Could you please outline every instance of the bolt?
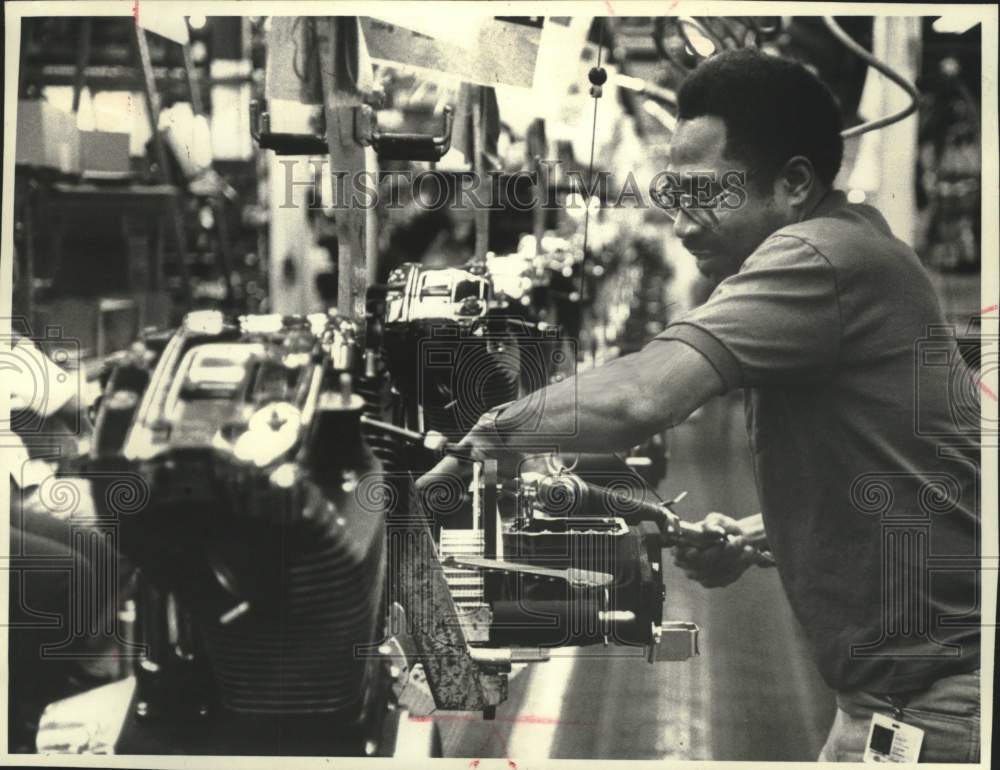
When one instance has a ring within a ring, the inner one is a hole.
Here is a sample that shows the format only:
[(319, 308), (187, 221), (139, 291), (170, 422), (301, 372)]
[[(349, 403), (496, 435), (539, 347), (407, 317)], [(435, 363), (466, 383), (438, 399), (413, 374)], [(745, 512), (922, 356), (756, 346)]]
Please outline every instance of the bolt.
[(345, 372), (341, 374), (339, 379), (340, 391), (342, 402), (345, 407), (350, 407), (352, 400), (352, 380), (351, 375)]

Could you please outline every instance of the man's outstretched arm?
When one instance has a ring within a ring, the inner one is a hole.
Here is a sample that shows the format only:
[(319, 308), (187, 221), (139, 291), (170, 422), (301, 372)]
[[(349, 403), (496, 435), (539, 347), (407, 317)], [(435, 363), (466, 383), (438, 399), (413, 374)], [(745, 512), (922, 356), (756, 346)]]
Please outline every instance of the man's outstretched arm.
[[(538, 409), (542, 417), (535, 433), (553, 438), (563, 452), (607, 452), (629, 448), (654, 433), (680, 423), (707, 400), (726, 391), (723, 380), (712, 364), (696, 349), (676, 339), (654, 340), (642, 350), (554, 385), (509, 405), (494, 423), (483, 419), (460, 443), (481, 460), (518, 446), (517, 422), (538, 422)], [(731, 535), (725, 544), (704, 548), (684, 548), (675, 550), (675, 559), (689, 577), (708, 587), (725, 585), (737, 579), (758, 557), (734, 519), (717, 513), (709, 515), (702, 523), (703, 528), (723, 531)], [(417, 482), (418, 489), (444, 475), (467, 476), (470, 465), (449, 455)]]
[(649, 436), (681, 422), (706, 401), (724, 391), (722, 379), (705, 356), (686, 343), (669, 339), (652, 341), (641, 350), (547, 387), (541, 392), (516, 401), (504, 410), (497, 422), (497, 430), (500, 435), (518, 430), (518, 422), (538, 423), (537, 433), (542, 436), (553, 436), (563, 452), (603, 452), (623, 450), (636, 445)]
[[(550, 437), (562, 452), (610, 452), (630, 448), (651, 435), (679, 423), (709, 399), (724, 392), (723, 380), (707, 358), (686, 343), (670, 339), (652, 341), (640, 351), (547, 387), (508, 405), (495, 423), (482, 421), (459, 443), (481, 459), (495, 455), (537, 437)], [(453, 457), (446, 457), (423, 479), (445, 474), (463, 476), (469, 466)], [(530, 433), (521, 426), (526, 424), (534, 426)]]

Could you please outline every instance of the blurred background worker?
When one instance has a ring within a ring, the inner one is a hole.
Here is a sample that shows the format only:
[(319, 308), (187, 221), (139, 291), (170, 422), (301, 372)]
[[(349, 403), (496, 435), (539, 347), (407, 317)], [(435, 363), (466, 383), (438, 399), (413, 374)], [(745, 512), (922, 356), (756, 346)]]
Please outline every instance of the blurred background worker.
[[(487, 413), (462, 442), (480, 456), (504, 455), (517, 446), (516, 429), (533, 404), (544, 404), (539, 433), (571, 437), (561, 442), (561, 452), (622, 449), (681, 421), (711, 398), (743, 387), (754, 466), (767, 534), (786, 593), (809, 641), (819, 671), (837, 694), (838, 712), (820, 759), (859, 762), (865, 754), (871, 728), (884, 716), (910, 738), (909, 761), (978, 761), (979, 749), (978, 472), (979, 422), (974, 380), (952, 339), (943, 366), (915, 365), (914, 353), (931, 329), (945, 323), (931, 283), (913, 250), (892, 235), (883, 217), (869, 206), (851, 204), (832, 184), (842, 162), (841, 118), (832, 94), (801, 64), (749, 50), (722, 52), (698, 66), (678, 91), (678, 123), (672, 138), (668, 184), (658, 197), (685, 248), (695, 257), (699, 271), (719, 284), (705, 304), (676, 319), (641, 351), (549, 387), (544, 393)], [(726, 545), (678, 550), (676, 560), (691, 578), (707, 586), (723, 586), (737, 579), (755, 560), (735, 519), (712, 513), (702, 527), (729, 533)], [(462, 473), (459, 461), (447, 457), (433, 473)], [(967, 565), (932, 575), (934, 558)], [(971, 406), (963, 421), (954, 408), (956, 398)]]
[[(9, 454), (11, 573), (9, 587), (10, 615), (10, 744), (13, 751), (31, 750), (39, 716), (49, 702), (108, 680), (118, 669), (111, 650), (103, 647), (103, 640), (74, 637), (72, 628), (81, 621), (71, 610), (76, 596), (99, 584), (106, 564), (94, 565), (89, 555), (76, 548), (72, 533), (95, 515), (88, 481), (77, 478), (56, 478), (56, 462), (61, 455), (75, 454), (88, 442), (93, 430), (76, 374), (59, 367), (30, 338), (16, 336), (3, 367), (5, 385), (10, 393), (11, 432), (4, 435), (4, 451)], [(118, 598), (98, 597), (100, 613), (113, 612)], [(71, 571), (52, 566), (52, 561), (72, 565)], [(117, 553), (104, 555), (117, 563)], [(72, 501), (71, 510), (64, 510), (66, 501)]]

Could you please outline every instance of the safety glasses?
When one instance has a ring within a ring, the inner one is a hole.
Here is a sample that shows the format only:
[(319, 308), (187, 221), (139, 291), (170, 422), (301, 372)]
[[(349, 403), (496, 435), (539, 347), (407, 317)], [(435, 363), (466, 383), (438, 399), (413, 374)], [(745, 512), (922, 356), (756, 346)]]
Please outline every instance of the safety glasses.
[(699, 179), (695, 187), (692, 177), (682, 181), (672, 177), (650, 192), (653, 202), (662, 209), (672, 221), (676, 222), (682, 213), (703, 228), (712, 229), (720, 224), (720, 215), (724, 217), (726, 212), (740, 207), (746, 201), (745, 184), (753, 172), (743, 172), (739, 179), (730, 184), (724, 185), (714, 179)]

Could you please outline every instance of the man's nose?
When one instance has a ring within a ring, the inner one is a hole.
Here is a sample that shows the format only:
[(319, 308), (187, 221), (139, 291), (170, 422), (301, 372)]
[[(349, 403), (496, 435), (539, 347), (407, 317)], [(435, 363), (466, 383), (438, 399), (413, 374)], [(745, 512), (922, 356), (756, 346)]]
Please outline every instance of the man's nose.
[(703, 229), (701, 225), (683, 211), (679, 211), (674, 222), (674, 232), (677, 238), (683, 240), (696, 235), (700, 234)]

